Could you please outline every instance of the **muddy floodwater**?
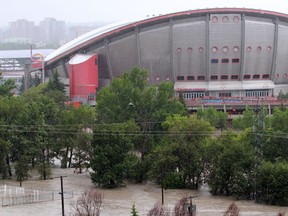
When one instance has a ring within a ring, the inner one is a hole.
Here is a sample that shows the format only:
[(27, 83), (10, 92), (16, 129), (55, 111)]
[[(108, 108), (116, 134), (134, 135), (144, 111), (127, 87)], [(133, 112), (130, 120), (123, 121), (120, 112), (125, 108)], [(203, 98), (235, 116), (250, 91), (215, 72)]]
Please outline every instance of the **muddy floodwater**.
[[(280, 212), (288, 212), (288, 207), (269, 206), (257, 204), (252, 201), (236, 201), (231, 198), (211, 196), (207, 189), (204, 188), (199, 191), (187, 190), (171, 190), (169, 189), (164, 191), (164, 201), (166, 206), (172, 211), (177, 201), (186, 196), (199, 196), (193, 201), (197, 206), (197, 216), (222, 216), (229, 205), (235, 201), (240, 210), (240, 215), (247, 216), (275, 216)], [(96, 189), (104, 195), (103, 209), (100, 216), (108, 216), (112, 215), (123, 216), (127, 216), (131, 215), (131, 208), (134, 202), (139, 215), (144, 216), (157, 202), (161, 202), (161, 188), (152, 183), (147, 183), (143, 184), (130, 184), (123, 188), (111, 189)], [(36, 215), (43, 216), (61, 216), (62, 212), (60, 194), (60, 178), (54, 178), (46, 181), (34, 179), (23, 182), (23, 187), (27, 190), (30, 188), (49, 191), (54, 191), (53, 200), (37, 203), (8, 206), (3, 207), (1, 199), (0, 216), (32, 216)], [(65, 215), (72, 215), (72, 210), (71, 206), (84, 191), (90, 188), (95, 188), (90, 179), (89, 173), (79, 174), (73, 173), (74, 169), (63, 169), (57, 168), (53, 170), (53, 177), (67, 176), (63, 178), (64, 192), (66, 199), (64, 199), (65, 207)], [(9, 185), (19, 186), (19, 182), (12, 180), (0, 180), (0, 186)], [(73, 191), (73, 196), (69, 196), (71, 191)], [(3, 194), (3, 189), (0, 195), (0, 199)]]

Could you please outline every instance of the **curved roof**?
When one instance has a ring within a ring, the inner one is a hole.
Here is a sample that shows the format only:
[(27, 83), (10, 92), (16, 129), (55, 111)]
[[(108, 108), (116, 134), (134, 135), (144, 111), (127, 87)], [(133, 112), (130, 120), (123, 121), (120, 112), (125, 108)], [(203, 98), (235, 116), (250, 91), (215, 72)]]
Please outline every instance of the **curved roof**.
[(64, 57), (70, 55), (75, 52), (95, 42), (122, 31), (128, 30), (132, 28), (139, 27), (159, 22), (168, 20), (175, 17), (179, 18), (193, 16), (202, 16), (206, 14), (215, 13), (243, 13), (259, 17), (273, 18), (278, 17), (280, 20), (288, 22), (288, 15), (286, 14), (271, 11), (242, 8), (214, 8), (212, 9), (208, 9), (192, 10), (164, 15), (148, 18), (141, 20), (127, 21), (116, 23), (111, 24), (103, 27), (98, 28), (83, 35), (67, 43), (58, 49), (53, 52), (45, 58), (45, 62), (47, 65), (51, 64)]

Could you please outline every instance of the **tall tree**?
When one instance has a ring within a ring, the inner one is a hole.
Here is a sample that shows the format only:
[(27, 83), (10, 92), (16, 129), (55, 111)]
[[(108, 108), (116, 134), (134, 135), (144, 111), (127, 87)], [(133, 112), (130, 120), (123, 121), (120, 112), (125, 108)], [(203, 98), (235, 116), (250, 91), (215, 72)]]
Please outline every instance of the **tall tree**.
[(52, 78), (48, 81), (47, 90), (48, 91), (59, 91), (65, 93), (65, 86), (63, 82), (61, 81), (60, 76), (57, 70), (56, 69), (53, 73), (53, 74)]
[(132, 142), (132, 137), (130, 133), (137, 131), (137, 127), (134, 122), (130, 122), (126, 123), (117, 123), (111, 124), (95, 125), (94, 130), (94, 136), (92, 145), (93, 149), (93, 154), (91, 162), (91, 167), (93, 171), (91, 175), (92, 182), (101, 186), (108, 187), (116, 187), (122, 184), (126, 178), (129, 167), (128, 166), (131, 156), (132, 155), (128, 153), (133, 149)]
[(253, 193), (253, 187), (254, 177), (253, 173), (254, 169), (254, 149), (251, 143), (247, 142), (247, 134), (253, 141), (253, 137), (250, 130), (250, 133), (245, 133), (245, 136), (242, 135), (238, 137), (238, 135), (232, 132), (226, 132), (220, 135), (210, 147), (210, 154), (211, 166), (209, 172), (209, 180), (208, 182), (211, 188), (212, 193), (215, 194), (232, 195), (241, 198), (250, 199)]
[[(147, 78), (147, 70), (136, 67), (129, 72), (125, 72), (121, 77), (113, 79), (110, 85), (100, 90), (97, 96), (97, 103), (96, 107), (97, 111), (98, 121), (104, 123), (115, 123), (124, 122), (133, 119), (139, 127), (141, 131), (141, 135), (138, 141), (134, 147), (138, 152), (139, 150), (142, 162), (145, 157), (151, 150), (154, 145), (157, 144), (160, 138), (154, 131), (163, 131), (161, 124), (167, 116), (175, 114), (185, 115), (186, 111), (185, 107), (175, 96), (172, 82), (162, 83), (156, 86), (154, 85), (148, 85)], [(139, 170), (140, 178), (144, 179), (146, 171), (144, 165), (142, 165), (143, 170)]]
[(97, 97), (97, 111), (99, 121), (105, 123), (109, 123), (124, 122), (131, 119), (134, 119), (141, 129), (143, 133), (142, 144), (139, 148), (143, 157), (151, 146), (149, 146), (151, 135), (151, 131), (161, 129), (161, 123), (165, 120), (166, 116), (173, 114), (178, 114), (185, 115), (185, 108), (183, 104), (179, 102), (179, 100), (175, 98), (174, 93), (173, 85), (171, 82), (165, 83), (155, 86), (148, 85), (147, 80), (147, 71), (136, 67), (129, 72), (125, 72), (120, 78), (113, 79), (110, 85), (100, 90)]
[(167, 129), (166, 137), (163, 141), (162, 145), (156, 147), (150, 157), (151, 170), (150, 172), (153, 177), (158, 177), (162, 182), (163, 178), (166, 181), (167, 187), (186, 188), (197, 189), (200, 182), (201, 176), (204, 171), (204, 151), (206, 143), (211, 136), (213, 131), (213, 129), (210, 124), (206, 121), (199, 119), (195, 116), (185, 117), (176, 115), (168, 118), (162, 125)]

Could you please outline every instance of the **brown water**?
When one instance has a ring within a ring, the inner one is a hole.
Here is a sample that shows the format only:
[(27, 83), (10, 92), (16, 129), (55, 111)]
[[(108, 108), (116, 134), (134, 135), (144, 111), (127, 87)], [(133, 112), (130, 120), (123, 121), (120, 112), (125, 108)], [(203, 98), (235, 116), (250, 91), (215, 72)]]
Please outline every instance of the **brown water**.
[[(131, 215), (131, 207), (134, 202), (139, 215), (144, 216), (157, 202), (161, 202), (161, 188), (160, 188), (152, 183), (147, 183), (145, 184), (134, 184), (128, 185), (124, 188), (110, 189), (97, 189), (104, 194), (103, 208), (101, 216), (108, 216), (112, 215), (123, 216), (127, 216)], [(205, 188), (199, 191), (185, 190), (165, 190), (164, 195), (165, 205), (172, 210), (177, 201), (186, 196), (191, 195), (198, 195), (198, 198), (192, 201), (197, 205), (197, 216), (222, 216), (227, 208), (234, 200), (230, 198), (211, 196)], [(74, 197), (69, 199), (65, 199), (65, 215), (70, 215), (72, 210), (71, 206), (75, 201), (86, 189), (95, 187), (91, 182), (90, 177), (88, 173), (82, 174), (75, 174), (73, 169), (57, 169), (59, 168), (53, 170), (54, 176), (68, 176), (63, 178), (64, 190), (69, 191), (73, 191)], [(53, 201), (22, 205), (4, 207), (0, 206), (0, 216), (30, 216), (39, 215), (44, 216), (57, 215), (61, 216), (62, 215), (60, 195), (58, 193), (58, 199)], [(252, 201), (235, 201), (236, 205), (240, 208), (240, 215), (245, 216), (263, 216), (276, 216), (278, 212), (288, 212), (288, 207), (269, 206), (257, 204)], [(32, 187), (41, 189), (50, 190), (52, 189), (60, 191), (60, 178), (55, 178), (53, 179), (44, 181), (36, 180), (31, 180), (23, 182), (23, 187), (28, 188)], [(19, 186), (19, 183), (12, 180), (1, 180), (0, 185), (11, 184)]]

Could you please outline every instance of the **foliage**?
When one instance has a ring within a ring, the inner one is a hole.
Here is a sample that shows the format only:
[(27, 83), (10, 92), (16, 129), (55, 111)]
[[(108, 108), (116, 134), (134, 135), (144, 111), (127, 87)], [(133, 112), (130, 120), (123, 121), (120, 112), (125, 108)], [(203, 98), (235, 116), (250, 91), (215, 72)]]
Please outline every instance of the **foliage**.
[(287, 128), (288, 114), (288, 110), (286, 109), (275, 108), (273, 112), (273, 116), (270, 118), (271, 122), (271, 127), (266, 129), (264, 136), (263, 134), (264, 139), (263, 146), (263, 159), (268, 161), (275, 162), (281, 160), (288, 160), (287, 138), (288, 126)]
[(258, 184), (259, 184), (261, 188), (261, 192), (259, 200), (260, 202), (264, 202), (265, 204), (287, 206), (288, 204), (288, 164), (285, 160), (281, 162), (277, 162), (273, 163), (269, 162), (264, 162), (260, 170), (259, 176), (259, 180)]
[(131, 216), (139, 216), (137, 210), (135, 206), (135, 201), (132, 206), (131, 212)]
[[(92, 129), (94, 124), (96, 120), (96, 116), (95, 109), (87, 105), (83, 105), (78, 108), (71, 106), (65, 109), (62, 113), (61, 124), (71, 133), (63, 134), (59, 140), (61, 144), (59, 149), (60, 153), (62, 167), (65, 168), (67, 167), (67, 161), (68, 163), (68, 167), (72, 166), (79, 170), (80, 173), (82, 173), (82, 168), (88, 168), (92, 152), (91, 147), (91, 142), (93, 137), (92, 133)], [(68, 159), (68, 154), (70, 156)]]
[(22, 95), (24, 93), (25, 89), (25, 79), (23, 75), (21, 79), (21, 84), (18, 88), (19, 94)]
[(13, 95), (12, 90), (16, 88), (15, 81), (11, 79), (10, 79), (3, 81), (3, 79), (0, 73), (0, 96), (11, 96)]
[(45, 89), (49, 92), (50, 91), (58, 91), (64, 93), (65, 93), (65, 87), (64, 83), (60, 80), (60, 74), (59, 76), (57, 69), (53, 74), (51, 80), (50, 78), (48, 82), (47, 89)]
[(100, 90), (97, 96), (97, 105), (98, 117), (101, 122), (109, 123), (124, 122), (133, 118), (142, 128), (146, 127), (142, 124), (153, 121), (164, 121), (166, 117), (171, 114), (185, 114), (185, 108), (174, 96), (174, 92), (172, 83), (162, 83), (158, 86), (150, 86), (147, 82), (147, 71), (136, 67), (129, 72), (125, 72), (122, 77), (113, 79), (110, 85)]
[(251, 107), (247, 107), (245, 111), (243, 112), (243, 116), (239, 116), (238, 118), (233, 119), (232, 124), (233, 128), (238, 129), (244, 130), (245, 129), (251, 127), (253, 127), (254, 119), (254, 112), (252, 108)]
[(116, 187), (122, 185), (124, 180), (127, 175), (128, 166), (129, 162), (129, 153), (132, 149), (132, 136), (128, 136), (131, 131), (137, 131), (137, 127), (134, 122), (131, 121), (126, 123), (95, 125), (94, 130), (94, 135), (92, 144), (93, 152), (91, 162), (91, 168), (94, 170), (91, 174), (91, 178), (93, 183), (106, 187)]
[(209, 123), (194, 116), (186, 117), (175, 115), (176, 116), (167, 117), (167, 120), (163, 123), (163, 127), (167, 129), (167, 134), (161, 145), (156, 146), (149, 158), (151, 166), (150, 171), (150, 175), (157, 178), (159, 182), (164, 180), (167, 188), (186, 188), (197, 189), (198, 185), (201, 180), (201, 176), (204, 170), (204, 161), (203, 163), (204, 155), (204, 147), (208, 139), (211, 137), (213, 129)]
[(141, 155), (141, 162), (137, 163), (142, 169), (138, 170), (137, 180), (144, 180), (146, 171), (144, 164), (138, 164), (144, 162), (145, 156), (149, 154), (154, 145), (158, 143), (161, 138), (162, 137), (157, 135), (163, 131), (161, 124), (167, 116), (175, 114), (185, 115), (186, 111), (185, 107), (174, 95), (173, 83), (169, 82), (159, 84), (158, 86), (148, 85), (147, 80), (147, 70), (135, 67), (129, 72), (125, 72), (121, 77), (113, 79), (110, 85), (105, 87), (98, 92), (96, 109), (98, 122), (105, 123), (122, 123), (133, 119), (139, 127), (141, 132), (138, 137), (138, 141), (134, 144), (134, 150), (139, 151)]
[(53, 74), (51, 79), (49, 79), (49, 80), (46, 87), (43, 91), (43, 93), (49, 97), (53, 98), (56, 103), (61, 106), (61, 105), (64, 106), (64, 102), (67, 101), (67, 98), (65, 94), (66, 94), (65, 87), (64, 83), (62, 82), (58, 73), (56, 69)]
[(288, 109), (282, 110), (279, 108), (275, 108), (273, 111), (273, 116), (271, 118), (271, 128), (275, 131), (279, 131), (287, 133), (288, 131), (287, 121), (288, 121)]
[(209, 122), (213, 127), (218, 128), (222, 130), (227, 128), (228, 114), (225, 112), (220, 112), (215, 109), (216, 108), (210, 107), (207, 109), (200, 109), (197, 113), (197, 117), (200, 117), (198, 118), (203, 119)]
[(42, 90), (45, 85), (41, 85), (36, 88), (31, 88), (21, 96), (26, 100), (26, 107), (25, 112), (22, 113), (21, 118), (18, 119), (18, 124), (23, 125), (27, 125), (26, 129), (29, 134), (29, 137), (24, 131), (23, 135), (28, 146), (30, 146), (30, 151), (27, 153), (33, 162), (32, 166), (34, 167), (36, 164), (42, 179), (48, 179), (51, 175), (51, 162), (55, 155), (56, 154), (55, 149), (57, 149), (57, 143), (59, 136), (56, 135), (54, 125), (60, 124), (61, 116), (61, 111), (60, 107), (56, 104), (54, 100), (42, 94)]
[(283, 94), (282, 88), (278, 94), (278, 99), (287, 99), (288, 97), (288, 92), (284, 93)]
[(210, 149), (211, 164), (210, 171), (210, 176), (208, 182), (212, 193), (215, 194), (233, 195), (239, 198), (249, 198), (253, 192), (253, 182), (254, 154), (254, 150), (252, 146), (248, 143), (242, 141), (242, 139), (232, 132), (225, 132), (220, 135), (215, 142), (211, 144)]

